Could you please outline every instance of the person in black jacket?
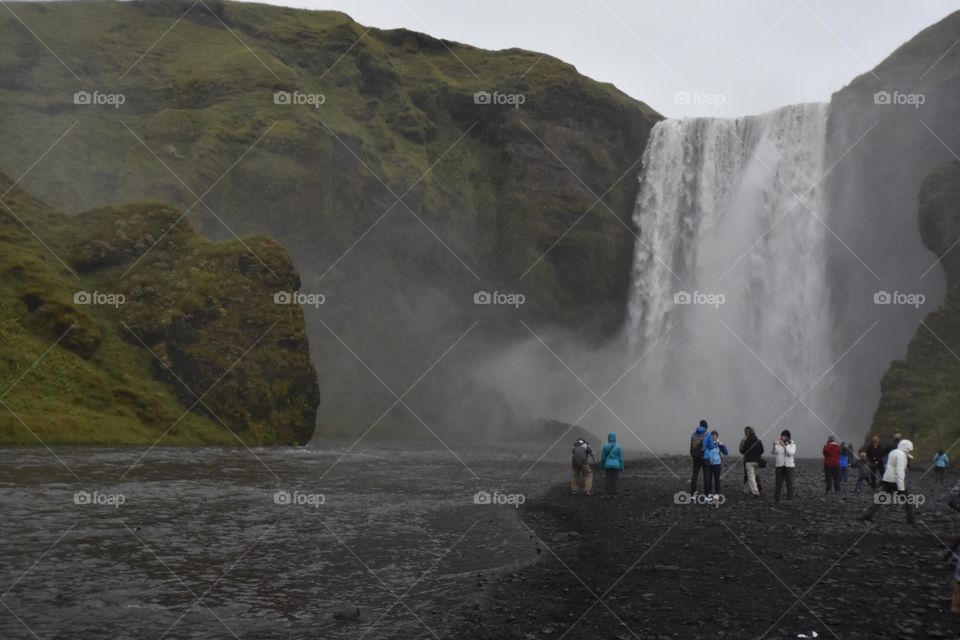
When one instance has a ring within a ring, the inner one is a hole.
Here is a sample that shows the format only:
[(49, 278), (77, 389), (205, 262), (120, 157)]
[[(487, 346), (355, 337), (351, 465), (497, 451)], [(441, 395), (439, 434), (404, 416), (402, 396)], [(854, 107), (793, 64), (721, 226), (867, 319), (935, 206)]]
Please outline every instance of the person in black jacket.
[(752, 427), (748, 426), (744, 429), (745, 436), (740, 445), (740, 452), (743, 456), (745, 475), (746, 475), (743, 492), (755, 497), (759, 497), (759, 466), (764, 450), (762, 442), (760, 441)]
[(881, 445), (879, 436), (873, 436), (870, 444), (866, 449), (868, 463), (871, 473), (869, 480), (871, 488), (876, 488), (879, 479), (883, 476), (886, 457), (889, 452), (888, 448)]

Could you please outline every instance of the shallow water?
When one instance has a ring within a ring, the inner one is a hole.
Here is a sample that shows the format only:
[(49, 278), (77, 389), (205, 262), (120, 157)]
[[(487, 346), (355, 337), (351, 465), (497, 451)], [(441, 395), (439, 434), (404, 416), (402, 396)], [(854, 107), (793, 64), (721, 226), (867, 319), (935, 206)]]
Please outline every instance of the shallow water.
[[(474, 504), (478, 490), (530, 496), (564, 479), (566, 460), (550, 458), (519, 479), (543, 451), (457, 451), (462, 463), (447, 450), (367, 448), (343, 456), (348, 444), (328, 448), (229, 449), (156, 448), (152, 450), (108, 448), (0, 448), (0, 589), (0, 638), (62, 638), (109, 639), (144, 638), (413, 638), (441, 636), (455, 621), (455, 609), (481, 594), (478, 575), (532, 559), (535, 548), (513, 505)], [(341, 620), (333, 614), (360, 608), (359, 620)]]

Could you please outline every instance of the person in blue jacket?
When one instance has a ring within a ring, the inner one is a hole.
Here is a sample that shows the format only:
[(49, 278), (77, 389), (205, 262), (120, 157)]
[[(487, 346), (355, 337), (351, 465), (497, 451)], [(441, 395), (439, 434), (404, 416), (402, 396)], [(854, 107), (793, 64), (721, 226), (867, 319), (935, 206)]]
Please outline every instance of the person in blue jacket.
[[(944, 481), (944, 476), (949, 463), (949, 457), (945, 450), (940, 449), (933, 459), (934, 465), (934, 469), (938, 479), (938, 483), (942, 485)], [(957, 564), (960, 564), (959, 560)]]
[(624, 469), (624, 461), (622, 447), (616, 442), (616, 433), (611, 432), (608, 436), (608, 441), (603, 445), (602, 449), (600, 466), (604, 469), (605, 475), (605, 489), (606, 497), (616, 497), (617, 493), (617, 481), (620, 474)]
[(846, 442), (841, 442), (841, 452), (839, 461), (840, 465), (840, 481), (843, 492), (847, 492), (847, 484), (849, 476), (849, 467), (853, 465), (852, 460), (853, 456), (851, 450)]
[(720, 493), (720, 482), (722, 466), (722, 456), (728, 455), (728, 449), (725, 444), (721, 443), (719, 439), (718, 431), (713, 430), (704, 442), (704, 460), (706, 465), (709, 465), (709, 474), (705, 474), (705, 492), (708, 496)]

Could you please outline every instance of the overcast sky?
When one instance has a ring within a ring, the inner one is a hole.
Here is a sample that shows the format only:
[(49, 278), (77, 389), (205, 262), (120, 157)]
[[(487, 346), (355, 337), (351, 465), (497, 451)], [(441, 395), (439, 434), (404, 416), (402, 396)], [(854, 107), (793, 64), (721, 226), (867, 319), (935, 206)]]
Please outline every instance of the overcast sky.
[(402, 27), (490, 49), (517, 47), (547, 53), (574, 64), (583, 74), (609, 82), (668, 116), (711, 115), (731, 116), (758, 113), (786, 104), (828, 100), (831, 93), (871, 68), (916, 33), (960, 7), (958, 0), (655, 0), (282, 0), (270, 3), (301, 8), (343, 10), (361, 24), (383, 28)]

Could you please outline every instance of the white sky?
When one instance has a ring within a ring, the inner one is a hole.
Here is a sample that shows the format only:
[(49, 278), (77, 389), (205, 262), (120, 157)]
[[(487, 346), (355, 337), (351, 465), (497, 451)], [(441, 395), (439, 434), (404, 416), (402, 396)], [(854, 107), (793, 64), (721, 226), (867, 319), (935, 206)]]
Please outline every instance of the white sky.
[[(489, 49), (516, 47), (547, 53), (575, 65), (583, 74), (612, 84), (670, 117), (705, 115), (735, 116), (756, 113), (792, 103), (828, 100), (832, 92), (847, 84), (853, 77), (870, 69), (916, 33), (960, 7), (958, 0), (731, 0), (447, 0), (282, 0), (269, 3), (299, 8), (343, 10), (361, 24), (383, 28), (402, 27)], [(677, 92), (701, 93), (687, 104), (676, 103)]]

